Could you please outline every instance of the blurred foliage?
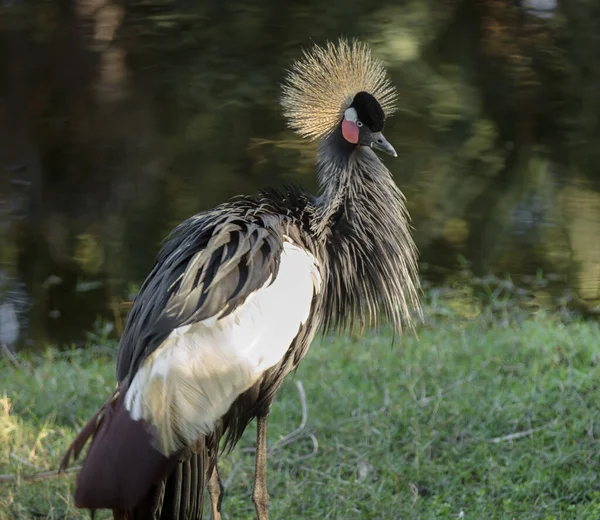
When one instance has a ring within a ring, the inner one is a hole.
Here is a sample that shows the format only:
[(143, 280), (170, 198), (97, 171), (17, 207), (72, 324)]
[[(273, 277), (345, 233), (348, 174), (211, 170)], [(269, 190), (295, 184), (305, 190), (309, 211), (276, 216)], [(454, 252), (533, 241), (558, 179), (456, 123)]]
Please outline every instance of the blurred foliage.
[(101, 246), (93, 235), (85, 233), (77, 236), (77, 245), (75, 246), (74, 259), (81, 267), (83, 271), (94, 274), (98, 272), (102, 266), (103, 260), (103, 254), (101, 250)]
[[(102, 306), (111, 318), (130, 297), (126, 285), (143, 281), (162, 239), (183, 218), (237, 194), (254, 192), (258, 188), (293, 180), (316, 192), (313, 168), (315, 144), (303, 142), (286, 129), (278, 106), (279, 86), (285, 70), (305, 46), (344, 35), (365, 40), (385, 62), (400, 93), (399, 109), (386, 126), (386, 134), (400, 156), (389, 164), (407, 198), (423, 262), (440, 267), (447, 273), (437, 284), (463, 269), (457, 259), (465, 256), (478, 277), (493, 273), (534, 274), (540, 270), (560, 276), (562, 293), (567, 287), (593, 307), (600, 296), (600, 252), (590, 245), (600, 233), (599, 165), (600, 141), (600, 4), (595, 0), (543, 2), (539, 0), (383, 0), (356, 2), (311, 0), (294, 4), (263, 1), (119, 0), (40, 0), (30, 3), (14, 0), (0, 4), (0, 72), (8, 81), (0, 83), (0, 137), (6, 145), (0, 152), (2, 203), (25, 198), (25, 212), (1, 212), (2, 268), (25, 282), (33, 299), (33, 324), (42, 329), (62, 330), (52, 312), (68, 322), (67, 308), (87, 309), (86, 317), (76, 316), (79, 329), (90, 328)], [(54, 274), (66, 281), (50, 290), (42, 282)], [(77, 288), (99, 280), (103, 287), (83, 293)], [(16, 178), (24, 188), (9, 184)]]

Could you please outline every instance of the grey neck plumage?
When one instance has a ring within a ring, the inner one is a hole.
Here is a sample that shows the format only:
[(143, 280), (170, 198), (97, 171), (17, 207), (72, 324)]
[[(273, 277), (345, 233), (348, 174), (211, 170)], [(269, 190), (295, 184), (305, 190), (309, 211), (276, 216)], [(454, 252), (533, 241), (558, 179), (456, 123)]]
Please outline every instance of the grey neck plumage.
[(328, 264), (328, 281), (325, 292), (326, 319), (323, 325), (325, 329), (346, 329), (349, 325), (359, 323), (363, 326), (371, 326), (377, 323), (383, 314), (397, 330), (411, 323), (412, 314), (419, 309), (418, 298), (417, 251), (410, 232), (410, 225), (404, 197), (394, 182), (390, 172), (370, 148), (353, 146), (345, 142), (338, 131), (322, 141), (318, 154), (317, 171), (322, 193), (317, 202), (313, 231), (323, 245), (323, 252)]

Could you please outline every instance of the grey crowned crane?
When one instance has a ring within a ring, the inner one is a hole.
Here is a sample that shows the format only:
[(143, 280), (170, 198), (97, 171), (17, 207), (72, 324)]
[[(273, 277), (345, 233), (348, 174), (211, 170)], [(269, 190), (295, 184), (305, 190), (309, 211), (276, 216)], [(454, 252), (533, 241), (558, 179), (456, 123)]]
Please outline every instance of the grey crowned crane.
[(238, 198), (192, 217), (178, 226), (166, 241), (129, 314), (116, 359), (118, 388), (74, 440), (60, 465), (63, 470), (80, 453), (89, 438), (93, 437), (76, 484), (75, 503), (80, 508), (113, 510), (114, 519), (201, 519), (204, 489), (208, 488), (213, 519), (219, 519), (223, 491), (217, 467), (219, 450), (234, 447), (253, 418), (257, 420), (256, 462), (253, 497), (258, 520), (268, 520), (268, 496), (266, 482), (267, 424), (271, 404), (286, 375), (298, 367), (318, 329), (342, 331), (355, 324), (372, 325), (382, 314), (398, 329), (407, 324), (418, 307), (417, 255), (402, 194), (373, 149), (397, 156), (382, 133), (385, 119), (393, 109), (396, 94), (383, 66), (361, 42), (342, 40), (309, 50), (292, 67), (284, 83), (281, 102), (290, 127), (304, 137), (321, 140), (316, 165), (321, 192), (318, 198), (293, 187)]

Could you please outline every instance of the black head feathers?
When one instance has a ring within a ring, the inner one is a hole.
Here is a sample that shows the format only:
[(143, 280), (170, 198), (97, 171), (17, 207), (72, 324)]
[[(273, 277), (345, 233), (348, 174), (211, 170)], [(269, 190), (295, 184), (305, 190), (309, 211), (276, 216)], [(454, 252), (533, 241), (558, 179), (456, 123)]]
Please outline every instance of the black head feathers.
[(385, 113), (381, 106), (374, 96), (366, 92), (363, 91), (356, 94), (351, 105), (356, 110), (358, 118), (365, 125), (373, 132), (379, 132), (383, 130), (385, 119)]

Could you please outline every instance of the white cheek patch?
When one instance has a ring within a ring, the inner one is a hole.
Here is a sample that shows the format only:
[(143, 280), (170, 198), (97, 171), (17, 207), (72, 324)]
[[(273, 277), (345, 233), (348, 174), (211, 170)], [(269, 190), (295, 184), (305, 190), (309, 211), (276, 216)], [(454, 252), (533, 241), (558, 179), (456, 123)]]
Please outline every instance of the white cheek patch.
[(358, 121), (358, 117), (356, 109), (352, 107), (349, 107), (344, 113), (344, 119), (351, 122), (355, 123)]

